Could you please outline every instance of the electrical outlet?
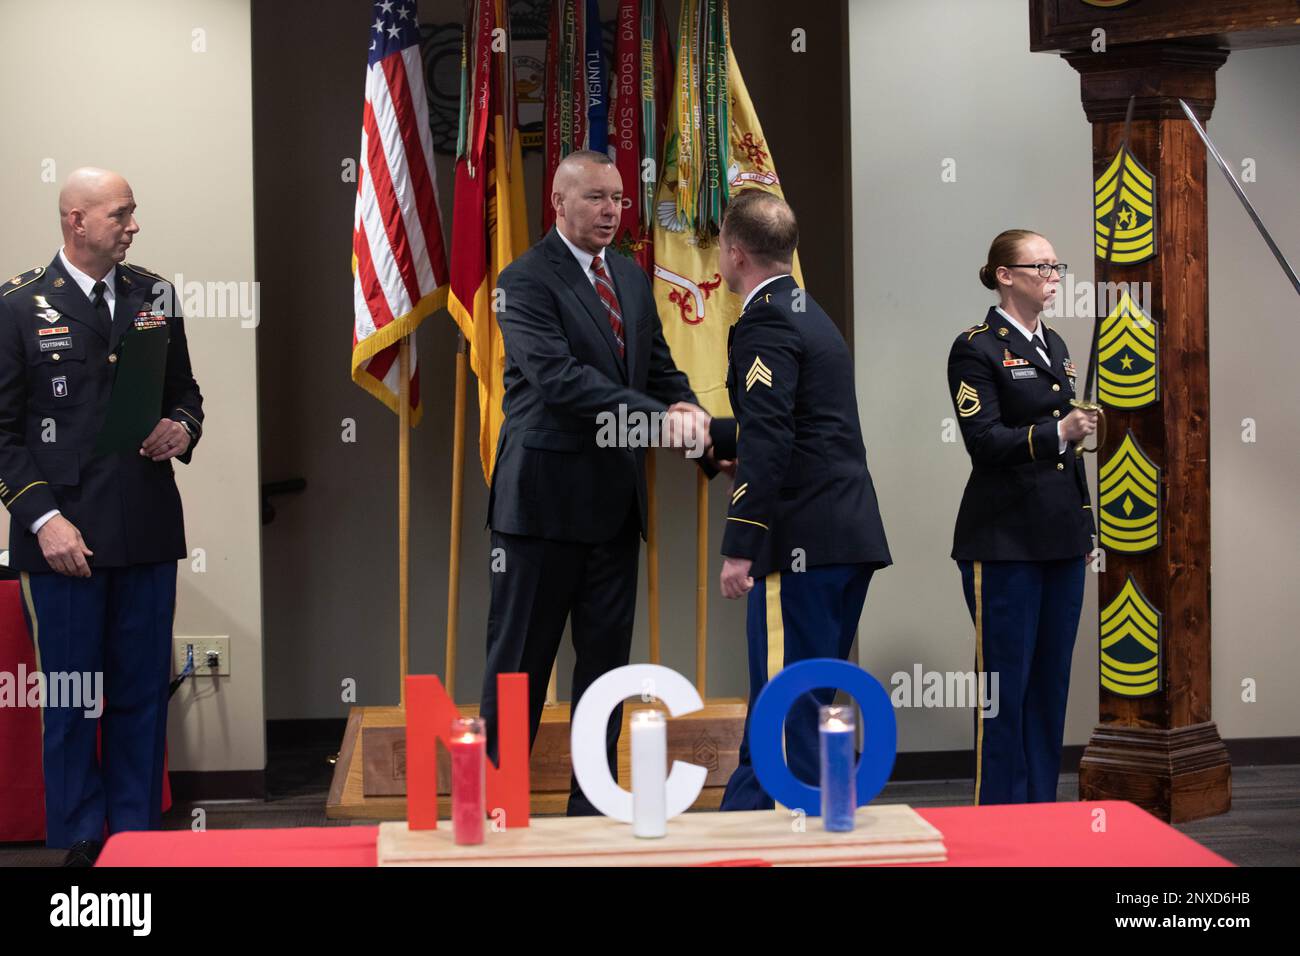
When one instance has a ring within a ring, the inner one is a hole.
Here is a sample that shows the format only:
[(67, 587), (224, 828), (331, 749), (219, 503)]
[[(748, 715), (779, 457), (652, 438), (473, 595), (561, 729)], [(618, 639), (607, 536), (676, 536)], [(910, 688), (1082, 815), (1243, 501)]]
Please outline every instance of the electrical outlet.
[[(185, 669), (190, 645), (193, 645), (193, 658), (194, 662), (193, 677), (211, 676), (229, 676), (231, 672), (230, 667), (230, 638), (226, 636), (186, 637), (175, 636), (173, 640), (173, 674), (178, 675)], [(216, 667), (209, 665), (215, 654)]]

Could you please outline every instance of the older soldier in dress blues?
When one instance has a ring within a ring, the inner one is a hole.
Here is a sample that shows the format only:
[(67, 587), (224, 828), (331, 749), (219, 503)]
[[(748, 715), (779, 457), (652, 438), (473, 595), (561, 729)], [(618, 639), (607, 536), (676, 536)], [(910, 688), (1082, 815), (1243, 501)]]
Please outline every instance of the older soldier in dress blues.
[[(891, 562), (861, 434), (851, 357), (844, 339), (829, 317), (790, 275), (798, 234), (795, 216), (783, 199), (757, 189), (739, 192), (728, 206), (720, 239), (720, 272), (731, 290), (746, 300), (732, 333), (727, 382), (735, 419), (712, 421), (713, 456), (720, 461), (734, 457), (732, 500), (723, 537), (721, 591), (729, 600), (748, 594), (747, 623), (751, 706), (767, 681), (788, 664), (811, 658), (845, 658), (849, 655), (872, 574)], [(818, 784), (818, 706), (833, 702), (833, 690), (824, 690), (803, 696), (790, 711), (786, 723), (786, 760), (794, 776), (813, 786)], [(721, 810), (769, 809), (775, 805), (759, 784), (749, 758), (748, 719), (738, 767), (726, 787)]]
[[(106, 832), (159, 828), (177, 560), (186, 556), (181, 504), (170, 459), (188, 463), (202, 431), (202, 398), (191, 371), (183, 323), (171, 286), (154, 274), (123, 262), (138, 228), (132, 191), (122, 176), (89, 167), (72, 172), (58, 199), (64, 244), (49, 265), (9, 279), (0, 295), (0, 499), (10, 513), (10, 565), (21, 572), (26, 610), (40, 669), (47, 674), (101, 674), (105, 709), (98, 723), (77, 706), (47, 706), (43, 714), (47, 845), (70, 848), (68, 865), (92, 863)], [(93, 448), (105, 420), (124, 339), (165, 335), (168, 345), (158, 422), (136, 451), (98, 455)], [(101, 756), (96, 755), (96, 725), (102, 730)]]
[(956, 523), (952, 556), (959, 565), (965, 597), (976, 629), (976, 672), (999, 674), (997, 717), (977, 711), (975, 804), (1055, 801), (1071, 660), (1081, 610), (1085, 570), (1094, 528), (1085, 471), (1073, 447), (1096, 429), (1097, 413), (1070, 409), (1077, 375), (1063, 339), (1038, 317), (1054, 299), (1065, 268), (1046, 239), (1028, 230), (1007, 230), (994, 239), (980, 277), (983, 286), (999, 293), (1000, 305), (990, 308), (983, 323), (958, 334), (948, 359), (948, 384), (972, 467)]

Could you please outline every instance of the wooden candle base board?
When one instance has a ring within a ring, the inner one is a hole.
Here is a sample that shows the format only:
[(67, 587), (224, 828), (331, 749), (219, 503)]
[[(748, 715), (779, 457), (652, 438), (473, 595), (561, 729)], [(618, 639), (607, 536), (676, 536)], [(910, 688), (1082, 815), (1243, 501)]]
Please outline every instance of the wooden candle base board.
[(381, 823), (378, 841), (379, 866), (674, 866), (715, 864), (736, 861), (760, 861), (780, 865), (854, 865), (944, 861), (947, 856), (941, 833), (907, 805), (870, 805), (857, 810), (855, 831), (835, 834), (822, 829), (820, 818), (796, 819), (789, 811), (699, 812), (685, 813), (669, 821), (666, 836), (655, 840), (634, 837), (631, 826), (606, 817), (538, 818), (527, 827), (488, 833), (485, 843), (475, 846), (455, 846), (450, 825), (434, 830), (409, 831), (406, 822)]

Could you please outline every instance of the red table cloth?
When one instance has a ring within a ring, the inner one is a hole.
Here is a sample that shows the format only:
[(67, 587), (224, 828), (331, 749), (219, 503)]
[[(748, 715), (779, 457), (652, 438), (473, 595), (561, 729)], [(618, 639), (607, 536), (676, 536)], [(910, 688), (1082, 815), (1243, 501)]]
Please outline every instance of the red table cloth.
[[(1079, 866), (1083, 867), (1182, 866), (1229, 866), (1233, 864), (1130, 803), (1119, 801), (939, 808), (924, 808), (917, 811), (943, 833), (949, 856), (946, 863), (926, 866)], [(121, 833), (108, 840), (97, 866), (224, 866), (249, 867), (318, 866), (376, 866), (377, 826)]]

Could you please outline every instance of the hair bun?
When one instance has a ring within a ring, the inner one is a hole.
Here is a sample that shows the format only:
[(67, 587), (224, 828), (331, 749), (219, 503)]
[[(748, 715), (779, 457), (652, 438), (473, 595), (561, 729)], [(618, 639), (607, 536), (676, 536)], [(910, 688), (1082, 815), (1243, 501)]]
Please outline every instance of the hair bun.
[(979, 271), (979, 278), (982, 285), (990, 290), (994, 290), (996, 286), (992, 273), (988, 265), (982, 265)]

